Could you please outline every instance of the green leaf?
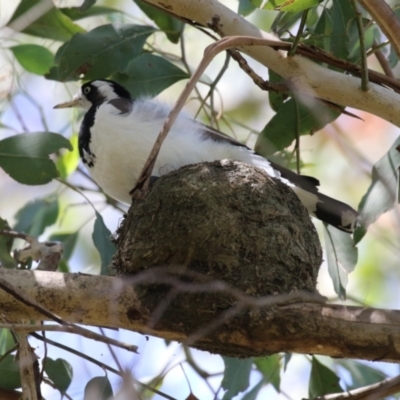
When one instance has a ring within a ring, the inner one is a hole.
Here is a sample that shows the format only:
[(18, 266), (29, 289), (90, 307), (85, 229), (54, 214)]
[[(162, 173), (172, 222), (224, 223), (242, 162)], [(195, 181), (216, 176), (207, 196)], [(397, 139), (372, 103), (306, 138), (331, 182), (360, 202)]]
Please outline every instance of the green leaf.
[(17, 361), (15, 360), (15, 356), (10, 354), (5, 356), (0, 363), (0, 388), (8, 390), (12, 390), (17, 389), (21, 387), (21, 381), (20, 376), (19, 365)]
[[(284, 103), (288, 96), (288, 94), (286, 93), (270, 91), (268, 93), (270, 106), (276, 113)], [(283, 78), (272, 70), (269, 70), (269, 81), (272, 83), (279, 83), (283, 81)]]
[[(10, 254), (14, 239), (10, 237), (0, 235), (0, 266), (7, 268), (16, 268), (16, 262)], [(0, 230), (10, 230), (10, 226), (9, 226), (7, 221), (1, 218), (0, 219)]]
[[(348, 61), (358, 63), (361, 57), (360, 50), (360, 44), (358, 27), (356, 18), (349, 21), (348, 32)], [(367, 51), (372, 48), (377, 35), (376, 34), (380, 34), (377, 28), (369, 19), (363, 18), (364, 33), (365, 51)]]
[(246, 16), (250, 14), (257, 8), (254, 3), (250, 0), (239, 0), (238, 10), (238, 14), (241, 15)]
[(226, 357), (222, 356), (225, 365), (224, 376), (221, 384), (222, 388), (226, 390), (226, 392), (223, 397), (223, 400), (230, 399), (235, 396), (239, 393), (244, 391), (248, 388), (249, 384), (249, 379), (252, 366), (252, 359), (241, 359)]
[[(65, 15), (51, 4), (49, 0), (42, 1), (40, 0), (22, 0), (19, 4), (7, 26), (12, 29), (28, 34), (42, 38), (46, 38), (61, 41), (67, 41), (76, 33), (84, 32), (84, 29), (74, 23)], [(21, 29), (20, 24), (25, 25), (37, 12), (34, 7), (36, 6), (40, 7), (46, 6), (46, 1), (51, 9), (38, 18), (33, 20), (27, 27)]]
[(141, 0), (135, 0), (135, 2), (142, 11), (164, 32), (169, 40), (173, 43), (178, 43), (182, 29), (183, 23), (179, 20), (159, 9), (147, 4)]
[(397, 198), (397, 193), (400, 162), (400, 138), (398, 138), (387, 153), (372, 167), (372, 181), (366, 193), (363, 197), (359, 205), (358, 210), (361, 216), (361, 225), (365, 228), (377, 220), (380, 216), (393, 208)]
[(17, 60), (26, 71), (39, 75), (43, 75), (48, 72), (50, 68), (53, 64), (54, 55), (45, 47), (33, 44), (26, 44), (22, 45), (14, 46), (10, 48), (14, 55)]
[(63, 395), (70, 385), (73, 375), (73, 371), (72, 367), (66, 360), (59, 358), (56, 360), (47, 357), (45, 360), (45, 366), (44, 370), (49, 378), (54, 384), (55, 388), (59, 390)]
[(279, 11), (275, 19), (272, 24), (271, 29), (273, 32), (277, 32), (278, 37), (290, 29), (295, 24), (299, 21), (303, 14), (303, 12), (283, 12)]
[(12, 178), (21, 183), (32, 185), (38, 185), (47, 183), (59, 175), (54, 163), (49, 157), (49, 154), (53, 153), (63, 148), (72, 149), (70, 142), (65, 138), (59, 134), (48, 132), (37, 132), (35, 133), (24, 133), (4, 139), (0, 141), (0, 165)]
[(314, 33), (315, 33), (314, 37), (315, 45), (322, 47), (325, 51), (330, 52), (331, 50), (331, 40), (333, 32), (333, 24), (331, 14), (331, 10), (327, 9), (324, 9), (316, 25)]
[(82, 11), (84, 12), (88, 10), (95, 4), (97, 0), (84, 0), (81, 6), (77, 7), (78, 8)]
[(63, 259), (68, 260), (71, 256), (75, 247), (78, 236), (78, 232), (74, 232), (72, 233), (62, 233), (52, 234), (49, 239), (49, 241), (58, 241), (63, 243), (64, 247), (63, 255)]
[(270, 383), (273, 385), (277, 392), (280, 392), (280, 357), (276, 354), (271, 355), (271, 356), (263, 358), (255, 358), (254, 362), (257, 368), (263, 375), (265, 383)]
[(59, 10), (73, 21), (78, 20), (85, 18), (102, 15), (116, 13), (121, 13), (121, 11), (116, 9), (111, 8), (102, 6), (95, 6), (83, 11), (81, 7), (67, 7), (59, 8)]
[(68, 273), (71, 272), (70, 269), (70, 268), (65, 258), (62, 258), (59, 262), (57, 271), (64, 273)]
[(309, 387), (309, 397), (312, 398), (332, 393), (339, 393), (344, 391), (339, 384), (339, 379), (333, 371), (321, 363), (314, 357), (312, 357), (312, 367), (310, 376)]
[(0, 331), (0, 356), (4, 354), (8, 351), (15, 345), (15, 341), (13, 335), (12, 335), (10, 330), (8, 329), (1, 328)]
[(345, 289), (347, 285), (348, 278), (348, 274), (352, 272), (357, 264), (358, 256), (358, 251), (354, 244), (354, 242), (349, 234), (324, 223), (325, 245), (329, 274), (333, 282), (335, 291), (341, 299), (345, 299), (346, 295)]
[(333, 28), (331, 38), (331, 51), (336, 57), (347, 60), (348, 56), (348, 26), (350, 22), (355, 16), (355, 12), (353, 7), (351, 1), (345, 0), (333, 0), (333, 5), (331, 9), (332, 27)]
[(32, 201), (28, 203), (16, 213), (15, 217), (17, 221), (14, 230), (21, 232), (24, 232), (32, 236), (37, 237), (43, 233), (46, 227), (53, 225), (57, 219), (59, 210), (58, 199), (54, 196), (49, 196), (49, 197)]
[(293, 0), (289, 1), (285, 0), (269, 0), (267, 4), (262, 9), (277, 10), (287, 12), (297, 12), (302, 11), (309, 8), (317, 6), (320, 2), (317, 0)]
[(116, 252), (116, 248), (114, 244), (110, 240), (111, 233), (108, 229), (104, 223), (102, 216), (96, 211), (96, 218), (92, 235), (93, 242), (100, 254), (101, 260), (101, 275), (108, 275), (108, 267), (112, 260), (113, 256)]
[(73, 134), (70, 141), (74, 151), (66, 152), (56, 159), (56, 165), (62, 179), (65, 179), (73, 173), (78, 168), (80, 158), (78, 148), (78, 134)]
[(370, 366), (357, 361), (349, 360), (340, 360), (335, 362), (338, 363), (349, 371), (351, 375), (352, 383), (353, 384), (346, 388), (350, 390), (380, 382), (388, 377), (384, 372), (383, 372)]
[(107, 77), (116, 71), (121, 71), (125, 69), (130, 61), (140, 54), (147, 39), (154, 31), (152, 27), (129, 24), (118, 25), (108, 24), (96, 28), (89, 32), (82, 34), (77, 34), (68, 42), (59, 49), (55, 57), (55, 62), (59, 64), (45, 77), (49, 79), (56, 79), (60, 81), (68, 81), (82, 79), (88, 80)]
[(251, 0), (251, 4), (252, 2), (254, 6), (258, 8), (262, 6), (261, 5), (263, 1), (264, 0)]
[(299, 136), (310, 135), (321, 129), (329, 123), (336, 119), (340, 114), (337, 110), (333, 110), (321, 101), (307, 97), (305, 99), (307, 103), (301, 102), (292, 98), (283, 104), (273, 118), (269, 121), (260, 134), (256, 142), (255, 151), (259, 154), (265, 157), (270, 155), (287, 147), (295, 140), (296, 136), (295, 132), (299, 129)]
[(286, 372), (287, 367), (292, 357), (292, 353), (284, 353), (284, 360), (283, 371)]
[(95, 377), (90, 380), (86, 385), (84, 392), (84, 400), (94, 399), (95, 398), (98, 400), (105, 400), (109, 399), (113, 396), (113, 392), (111, 384), (108, 378), (105, 376), (103, 377)]
[(145, 95), (148, 96), (155, 96), (171, 85), (180, 80), (189, 78), (188, 74), (170, 62), (163, 58), (149, 53), (145, 53), (130, 62), (125, 72), (113, 74), (112, 78), (128, 89), (134, 98)]

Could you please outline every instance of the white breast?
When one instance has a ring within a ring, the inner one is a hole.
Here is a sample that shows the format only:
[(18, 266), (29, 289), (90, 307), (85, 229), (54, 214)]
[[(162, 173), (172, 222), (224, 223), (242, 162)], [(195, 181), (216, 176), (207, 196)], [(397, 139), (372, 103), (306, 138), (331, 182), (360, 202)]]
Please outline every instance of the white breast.
[[(96, 156), (94, 166), (90, 170), (94, 179), (110, 196), (128, 204), (131, 202), (129, 192), (135, 185), (145, 162), (169, 112), (168, 107), (152, 99), (135, 100), (131, 113), (121, 115), (115, 107), (107, 103), (100, 106), (96, 114), (95, 122), (91, 129), (91, 135), (90, 150)], [(182, 114), (176, 121), (162, 146), (152, 176), (160, 176), (166, 174), (185, 165), (222, 159), (232, 159), (245, 162), (263, 168), (269, 175), (278, 177), (276, 172), (266, 160), (244, 147), (202, 138), (201, 133), (201, 126)]]

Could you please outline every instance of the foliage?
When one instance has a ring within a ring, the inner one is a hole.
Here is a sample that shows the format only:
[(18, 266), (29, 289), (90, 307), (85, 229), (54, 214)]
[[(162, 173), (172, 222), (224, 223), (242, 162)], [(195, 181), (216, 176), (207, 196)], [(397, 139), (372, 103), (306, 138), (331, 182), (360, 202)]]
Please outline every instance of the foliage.
[[(190, 33), (203, 34), (182, 21), (140, 0), (135, 0), (137, 14), (133, 19), (117, 1), (112, 8), (87, 0), (79, 7), (56, 7), (51, 5), (38, 16), (32, 18), (40, 0), (20, 0), (7, 24), (15, 36), (4, 47), (19, 69), (18, 89), (7, 94), (7, 99), (17, 107), (16, 118), (22, 120), (24, 109), (18, 95), (34, 103), (25, 89), (33, 75), (49, 88), (49, 81), (60, 87), (66, 82), (85, 81), (96, 78), (111, 78), (125, 86), (134, 97), (153, 96), (190, 77), (197, 64), (186, 55)], [(24, 186), (24, 204), (11, 216), (1, 214), (0, 230), (11, 230), (8, 220), (15, 231), (64, 243), (64, 251), (59, 270), (68, 272), (77, 248), (86, 254), (82, 259), (101, 266), (97, 271), (105, 276), (116, 247), (110, 241), (111, 233), (99, 211), (105, 203), (120, 213), (121, 205), (103, 195), (100, 189), (87, 179), (85, 174), (78, 166), (77, 139), (75, 125), (61, 134), (49, 131), (46, 119), (52, 119), (37, 106), (44, 130), (31, 129), (22, 122), (23, 132), (10, 136), (6, 110), (0, 128), (6, 133), (0, 141), (0, 166), (12, 180), (24, 185), (47, 185), (39, 197)], [(237, 12), (244, 17), (270, 20), (271, 30), (290, 44), (297, 40), (359, 67), (362, 52), (369, 54), (380, 51), (392, 69), (398, 64), (398, 58), (391, 44), (386, 42), (381, 29), (367, 12), (362, 11), (364, 43), (360, 41), (356, 12), (352, 1), (285, 0), (238, 0)], [(264, 156), (270, 156), (290, 166), (308, 167), (306, 152), (299, 151), (305, 137), (323, 152), (326, 140), (318, 136), (318, 132), (332, 122), (334, 127), (346, 104), (336, 105), (302, 96), (290, 90), (269, 92), (268, 97), (273, 116), (258, 115), (263, 127), (256, 138), (255, 151)], [(356, 245), (362, 246), (378, 218), (392, 208), (398, 198), (400, 158), (398, 139), (369, 170), (371, 175), (359, 206), (362, 223), (353, 238), (330, 227), (325, 228), (325, 248), (329, 271), (336, 294), (345, 299), (348, 274), (352, 273), (357, 263), (358, 250)], [(282, 378), (291, 362), (291, 355), (275, 354), (265, 358), (240, 360), (224, 357), (220, 364), (218, 390), (211, 374), (202, 370), (195, 360), (186, 353), (183, 363), (190, 366), (211, 389), (215, 398), (229, 399), (238, 396), (247, 400), (263, 397), (266, 390), (278, 392), (282, 389)], [(375, 367), (354, 361), (333, 361), (329, 369), (317, 357), (303, 357), (311, 366), (308, 389), (309, 398), (377, 382), (387, 376)], [(239, 122), (222, 109), (220, 115), (215, 112), (218, 95), (218, 82), (232, 66), (228, 60), (215, 77), (203, 76), (195, 95), (199, 103), (200, 117), (208, 123), (229, 127), (238, 132), (247, 124)], [(15, 340), (8, 330), (2, 329), (0, 333), (0, 389), (21, 389), (18, 357), (11, 351)], [(76, 366), (63, 358), (43, 357), (40, 363), (51, 385), (63, 395), (68, 395)], [(80, 383), (87, 399), (89, 390), (98, 390), (103, 399), (113, 396), (113, 385), (107, 376), (95, 376), (89, 381)], [(0, 235), (0, 266), (8, 268), (31, 268), (31, 263), (20, 267), (11, 255), (15, 244), (12, 238)], [(135, 384), (149, 398), (155, 390), (162, 390), (172, 367), (165, 369), (152, 379), (150, 385)], [(76, 217), (69, 217), (73, 205), (81, 206), (82, 198), (91, 211)], [(278, 71), (269, 71), (270, 84), (283, 83)], [(252, 108), (251, 118), (255, 118), (254, 105), (249, 99), (243, 99), (239, 109)], [(62, 193), (70, 188), (77, 192), (80, 200), (62, 197)], [(91, 241), (83, 234), (87, 222), (93, 223)], [(352, 382), (345, 386), (339, 375), (344, 369)], [(297, 30), (302, 19), (305, 23), (303, 31)], [(202, 85), (207, 87), (207, 95), (202, 94)], [(334, 65), (323, 65), (327, 68), (338, 70)], [(65, 334), (59, 340), (68, 343)], [(195, 391), (190, 390), (191, 398), (195, 398)], [(95, 190), (97, 197), (90, 197)], [(325, 160), (331, 164), (337, 160)], [(3, 198), (9, 195), (3, 190)], [(393, 240), (382, 234), (385, 240)]]

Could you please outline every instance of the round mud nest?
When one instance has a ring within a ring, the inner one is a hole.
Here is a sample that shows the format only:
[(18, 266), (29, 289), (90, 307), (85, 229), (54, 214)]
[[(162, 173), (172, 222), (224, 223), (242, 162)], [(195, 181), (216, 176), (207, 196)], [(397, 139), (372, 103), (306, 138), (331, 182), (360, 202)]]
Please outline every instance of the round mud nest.
[[(307, 212), (291, 189), (281, 182), (266, 175), (263, 171), (243, 163), (224, 160), (218, 162), (189, 165), (160, 178), (154, 184), (145, 200), (133, 204), (118, 231), (116, 242), (118, 250), (113, 262), (113, 267), (119, 276), (132, 276), (142, 303), (148, 312), (147, 317), (159, 328), (166, 326), (189, 334), (205, 326), (238, 302), (237, 292), (256, 297), (300, 291), (316, 292), (315, 286), (322, 255), (318, 236)], [(226, 286), (235, 288), (236, 292), (228, 290)]]

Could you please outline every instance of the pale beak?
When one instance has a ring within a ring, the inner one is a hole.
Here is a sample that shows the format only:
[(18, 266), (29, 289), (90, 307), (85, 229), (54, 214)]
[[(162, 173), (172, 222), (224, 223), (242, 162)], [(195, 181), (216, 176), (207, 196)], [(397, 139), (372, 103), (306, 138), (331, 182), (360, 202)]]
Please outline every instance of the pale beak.
[(68, 108), (75, 107), (79, 107), (81, 104), (81, 98), (74, 98), (73, 100), (59, 104), (53, 107), (55, 109)]

